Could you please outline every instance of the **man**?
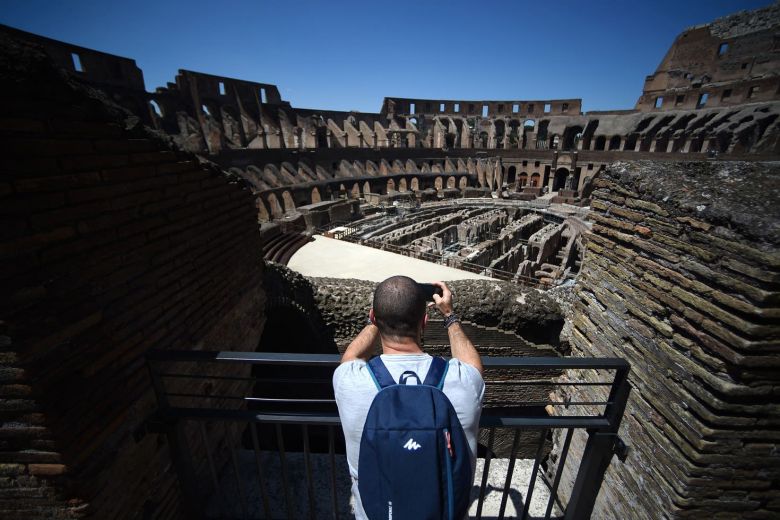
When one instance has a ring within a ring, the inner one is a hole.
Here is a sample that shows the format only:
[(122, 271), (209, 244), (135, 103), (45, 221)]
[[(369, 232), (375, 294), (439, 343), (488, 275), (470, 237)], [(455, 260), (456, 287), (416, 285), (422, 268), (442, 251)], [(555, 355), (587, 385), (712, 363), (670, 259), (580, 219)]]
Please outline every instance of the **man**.
[[(362, 520), (366, 518), (358, 488), (359, 451), (362, 433), (368, 412), (377, 390), (366, 363), (370, 358), (377, 338), (381, 339), (382, 353), (381, 359), (396, 382), (404, 371), (413, 371), (422, 379), (427, 373), (433, 358), (420, 349), (422, 333), (427, 322), (426, 297), (414, 280), (403, 276), (394, 276), (380, 283), (374, 293), (373, 306), (369, 314), (370, 323), (362, 330), (345, 351), (333, 377), (334, 390), (346, 442), (347, 459), (351, 476), (356, 518)], [(443, 291), (441, 296), (434, 294), (434, 305), (445, 319), (452, 355), (442, 390), (454, 407), (467, 438), (470, 450), (472, 473), (475, 466), (477, 435), (485, 385), (482, 376), (483, 369), (479, 354), (463, 330), (458, 317), (453, 310), (452, 293), (443, 282), (434, 282)]]

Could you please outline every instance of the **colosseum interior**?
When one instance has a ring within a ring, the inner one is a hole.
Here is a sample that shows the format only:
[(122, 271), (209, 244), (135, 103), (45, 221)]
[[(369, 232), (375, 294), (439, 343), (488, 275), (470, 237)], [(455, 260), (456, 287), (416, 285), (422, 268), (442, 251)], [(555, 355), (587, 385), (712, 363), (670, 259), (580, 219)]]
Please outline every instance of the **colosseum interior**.
[[(134, 60), (0, 26), (3, 152), (1, 185), (3, 302), (0, 317), (0, 516), (7, 519), (350, 518), (341, 434), (299, 426), (215, 420), (183, 424), (165, 410), (186, 408), (247, 414), (289, 413), (291, 405), (260, 404), (268, 392), (282, 387), (284, 397), (321, 401), (298, 413), (333, 413), (328, 367), (198, 363), (214, 352), (336, 354), (362, 329), (375, 281), (384, 270), (435, 269), (449, 277), (467, 331), (484, 358), (559, 358), (573, 365), (487, 370), (486, 417), (522, 412), (543, 421), (613, 413), (620, 428), (596, 437), (588, 428), (482, 429), (476, 494), (502, 495), (505, 474), (532, 468), (543, 505), (530, 504), (524, 487), (512, 488), (497, 505), (476, 498), (471, 514), (485, 518), (519, 517), (528, 508), (532, 517), (611, 519), (770, 519), (780, 516), (780, 119), (780, 3), (755, 11), (738, 13), (680, 32), (630, 110), (583, 112), (581, 99), (462, 100), (385, 97), (377, 113), (294, 108), (276, 86), (181, 69), (171, 82), (150, 92)], [(575, 364), (589, 359), (619, 358), (630, 364), (626, 410), (600, 407), (620, 400), (600, 386), (608, 366)], [(609, 452), (604, 462), (586, 468), (597, 482), (588, 512), (566, 506), (583, 495), (579, 465), (597, 445)], [(447, 353), (447, 339), (440, 327), (429, 327), (424, 338), (427, 351)], [(159, 369), (181, 377), (161, 393)], [(369, 263), (371, 272), (358, 274), (351, 262)], [(239, 405), (220, 395), (250, 396)], [(323, 490), (309, 479), (312, 472), (324, 479)]]

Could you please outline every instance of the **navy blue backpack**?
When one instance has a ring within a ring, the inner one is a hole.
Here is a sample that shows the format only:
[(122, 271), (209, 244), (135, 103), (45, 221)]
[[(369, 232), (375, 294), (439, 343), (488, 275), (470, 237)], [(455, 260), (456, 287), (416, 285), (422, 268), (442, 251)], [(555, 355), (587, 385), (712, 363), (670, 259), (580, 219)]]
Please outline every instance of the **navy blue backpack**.
[[(411, 371), (403, 372), (397, 385), (379, 356), (373, 358), (367, 363), (379, 391), (369, 409), (362, 436), (359, 455), (359, 490), (363, 507), (370, 520), (462, 520), (467, 512), (471, 485), (473, 479), (467, 439), (452, 404), (442, 391), (448, 364), (442, 357), (434, 357), (430, 369), (421, 385), (418, 375)], [(416, 378), (417, 385), (405, 384), (410, 378)]]

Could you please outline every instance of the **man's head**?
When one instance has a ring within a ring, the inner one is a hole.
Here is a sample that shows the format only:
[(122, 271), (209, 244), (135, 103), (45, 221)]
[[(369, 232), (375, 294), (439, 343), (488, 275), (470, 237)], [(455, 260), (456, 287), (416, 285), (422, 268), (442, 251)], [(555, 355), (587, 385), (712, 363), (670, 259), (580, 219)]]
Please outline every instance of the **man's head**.
[(426, 316), (426, 298), (416, 282), (410, 278), (403, 276), (394, 276), (379, 283), (375, 290), (373, 300), (373, 315), (377, 326), (382, 336), (396, 338), (412, 338), (417, 340)]

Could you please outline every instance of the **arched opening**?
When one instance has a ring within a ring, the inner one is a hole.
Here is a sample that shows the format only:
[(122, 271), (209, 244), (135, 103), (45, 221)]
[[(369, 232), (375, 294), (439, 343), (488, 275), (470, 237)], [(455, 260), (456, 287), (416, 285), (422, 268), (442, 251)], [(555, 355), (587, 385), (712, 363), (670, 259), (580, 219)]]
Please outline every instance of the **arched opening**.
[(361, 196), (360, 188), (358, 183), (356, 183), (352, 185), (351, 192), (354, 199), (359, 199)]
[(415, 178), (412, 178), (410, 186), (412, 191), (419, 191), (419, 182), (418, 178), (414, 177)]
[(606, 136), (601, 135), (596, 138), (595, 143), (594, 150), (604, 150), (606, 145)]
[(621, 136), (617, 135), (611, 138), (609, 142), (609, 150), (620, 150), (621, 140)]
[(344, 184), (340, 184), (339, 189), (339, 198), (349, 198), (347, 190)]
[(443, 181), (441, 177), (436, 177), (435, 180), (435, 186), (436, 190), (442, 190), (443, 188)]
[(446, 148), (450, 149), (455, 147), (455, 134), (451, 133), (447, 133), (445, 136), (445, 144)]
[(521, 148), (526, 149), (528, 144), (528, 134), (535, 132), (535, 121), (530, 119), (523, 122), (523, 131), (520, 146), (521, 144)]
[(392, 179), (388, 179), (386, 185), (386, 189), (388, 193), (392, 191), (395, 191), (396, 185), (394, 180)]
[(268, 207), (270, 208), (270, 213), (273, 218), (281, 218), (284, 213), (277, 197), (274, 193), (270, 193), (267, 198)]
[(527, 172), (521, 172), (518, 178), (518, 182), (520, 187), (523, 187), (527, 185), (528, 181), (528, 176)]
[(313, 187), (312, 191), (311, 192), (311, 202), (312, 204), (321, 202), (321, 196), (319, 191), (317, 187)]
[(516, 166), (513, 165), (508, 167), (506, 181), (508, 186), (510, 186), (510, 187), (516, 183)]
[(494, 124), (495, 126), (495, 130), (496, 148), (504, 148), (505, 124), (503, 120), (496, 120)]
[(623, 149), (625, 151), (634, 151), (636, 146), (636, 143), (638, 138), (638, 134), (633, 134), (629, 135), (626, 140)]
[(459, 183), (459, 187), (462, 191), (463, 190), (468, 187), (468, 180), (466, 176), (464, 176), (460, 178)]
[(363, 187), (363, 194), (372, 193), (371, 187), (369, 182), (367, 181), (365, 181)]
[(406, 178), (401, 178), (399, 181), (399, 191), (402, 192), (406, 192), (407, 190), (407, 182)]
[(532, 187), (539, 187), (540, 185), (540, 174), (538, 172), (531, 174), (530, 185)]
[(557, 134), (553, 134), (550, 140), (550, 148), (553, 149), (558, 149), (560, 143), (560, 139), (558, 135)]
[(487, 148), (488, 144), (488, 133), (483, 131), (479, 133), (478, 144), (477, 148)]
[(564, 150), (576, 150), (580, 139), (582, 138), (583, 127), (579, 126), (573, 126), (565, 129), (563, 136), (563, 141), (562, 146)]
[(289, 213), (295, 211), (295, 206), (293, 198), (289, 191), (284, 191), (282, 194), (282, 198), (284, 205), (284, 209), (285, 213)]
[(449, 177), (447, 180), (447, 188), (455, 188), (457, 183), (455, 177)]
[(552, 191), (558, 191), (566, 187), (566, 181), (570, 171), (566, 168), (558, 168), (555, 173), (554, 182)]

